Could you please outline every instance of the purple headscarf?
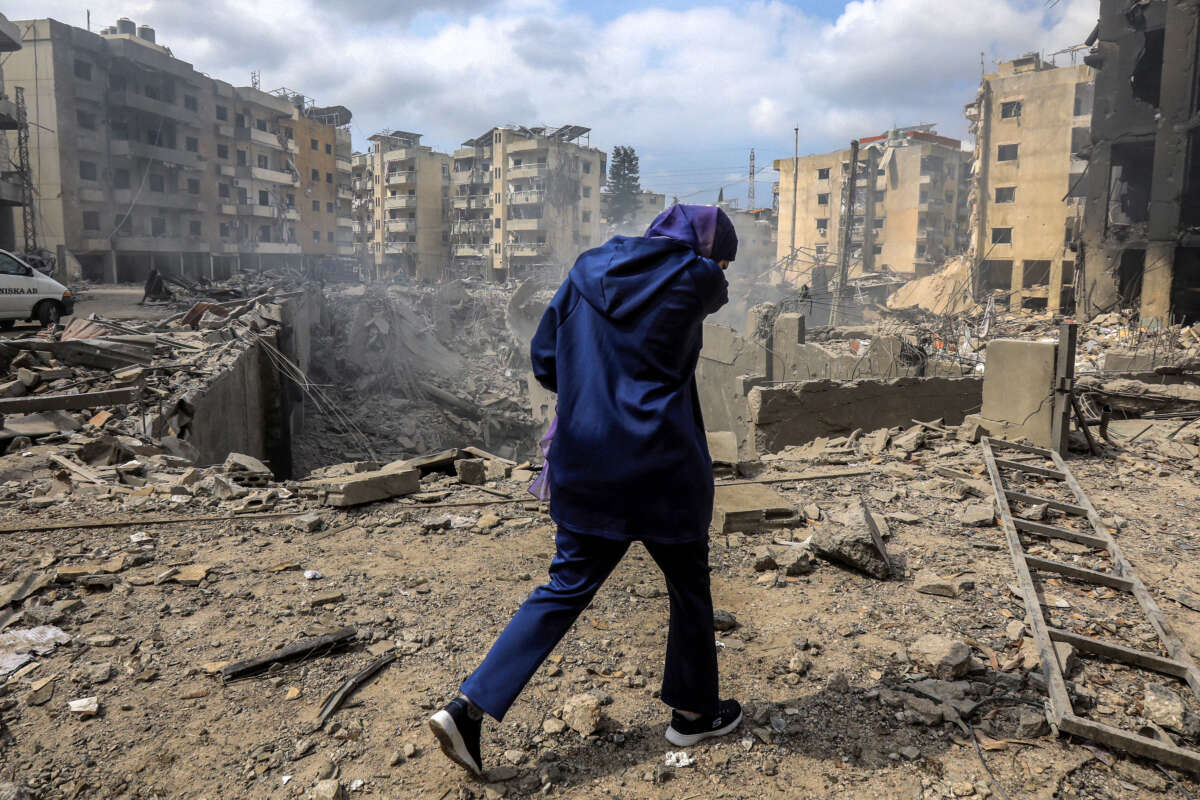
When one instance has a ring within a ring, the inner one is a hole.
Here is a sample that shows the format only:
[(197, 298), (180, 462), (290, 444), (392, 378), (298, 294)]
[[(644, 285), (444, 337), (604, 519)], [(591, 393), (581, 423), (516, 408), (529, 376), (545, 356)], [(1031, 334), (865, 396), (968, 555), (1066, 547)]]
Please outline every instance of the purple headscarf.
[(723, 210), (715, 206), (675, 204), (657, 216), (644, 235), (648, 237), (661, 236), (685, 243), (701, 256), (717, 261), (734, 260), (738, 243), (734, 226)]

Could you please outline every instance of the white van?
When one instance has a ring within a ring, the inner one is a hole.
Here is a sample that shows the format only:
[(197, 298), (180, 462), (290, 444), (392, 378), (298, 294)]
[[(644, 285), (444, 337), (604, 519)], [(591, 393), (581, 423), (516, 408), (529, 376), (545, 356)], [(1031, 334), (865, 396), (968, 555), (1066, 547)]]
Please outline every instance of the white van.
[(13, 254), (0, 248), (0, 330), (10, 330), (18, 320), (35, 320), (44, 326), (56, 323), (63, 317), (71, 315), (74, 310), (74, 298), (65, 286), (30, 266)]

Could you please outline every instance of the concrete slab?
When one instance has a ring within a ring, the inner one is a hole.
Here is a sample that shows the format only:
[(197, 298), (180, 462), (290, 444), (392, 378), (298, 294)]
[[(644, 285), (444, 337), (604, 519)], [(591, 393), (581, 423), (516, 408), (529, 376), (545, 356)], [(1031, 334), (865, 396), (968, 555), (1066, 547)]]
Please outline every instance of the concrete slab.
[(714, 465), (736, 465), (738, 461), (738, 442), (732, 431), (711, 431), (706, 433), (708, 448)]
[(416, 468), (385, 470), (307, 481), (301, 485), (317, 490), (322, 493), (324, 504), (339, 507), (357, 505), (414, 493), (420, 488), (420, 473)]
[(1057, 345), (1052, 342), (1033, 342), (1013, 340), (995, 340), (987, 346), (982, 405), (978, 420), (990, 435), (1015, 441), (1023, 439), (1041, 447), (1051, 447), (1054, 404), (1053, 390)]
[(714, 507), (714, 529), (719, 533), (728, 533), (737, 531), (750, 532), (766, 528), (783, 526), (789, 523), (801, 524), (802, 517), (788, 500), (768, 486), (761, 484), (736, 484), (716, 487)]

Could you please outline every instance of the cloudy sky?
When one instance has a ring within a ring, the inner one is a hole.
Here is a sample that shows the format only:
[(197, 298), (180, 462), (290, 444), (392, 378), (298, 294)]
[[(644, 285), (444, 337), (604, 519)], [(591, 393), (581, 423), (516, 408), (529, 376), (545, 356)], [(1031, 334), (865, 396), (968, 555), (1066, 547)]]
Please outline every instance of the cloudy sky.
[(363, 146), (367, 135), (387, 127), (423, 132), (425, 142), (447, 150), (497, 124), (589, 125), (594, 146), (633, 145), (641, 155), (643, 186), (696, 202), (711, 200), (723, 185), (727, 197), (746, 197), (748, 150), (757, 149), (759, 202), (770, 201), (771, 159), (791, 156), (793, 126), (799, 125), (801, 154), (826, 151), (893, 126), (935, 121), (944, 135), (966, 137), (962, 108), (974, 95), (982, 67), (1036, 49), (1048, 54), (1083, 41), (1096, 21), (1099, 0), (804, 0), (761, 2), (530, 0), (154, 0), (10, 0), (4, 10), (11, 20), (47, 16), (82, 27), (90, 5), (93, 31), (123, 15), (156, 28), (159, 42), (206, 73), (243, 86), (258, 69), (264, 90), (285, 87), (352, 110), (355, 147)]

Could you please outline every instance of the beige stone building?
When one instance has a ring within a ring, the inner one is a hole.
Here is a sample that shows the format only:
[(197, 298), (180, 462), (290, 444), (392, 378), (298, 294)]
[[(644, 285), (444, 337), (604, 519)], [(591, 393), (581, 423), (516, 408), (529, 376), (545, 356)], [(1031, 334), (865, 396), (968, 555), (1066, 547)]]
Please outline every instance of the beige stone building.
[[(850, 167), (850, 149), (773, 162), (778, 174), (778, 227), (776, 256), (781, 265), (775, 277), (796, 284), (820, 285), (823, 277), (814, 268), (825, 265), (827, 277), (837, 265), (845, 223), (853, 225), (849, 277), (885, 271), (903, 276), (920, 276), (936, 270), (946, 258), (965, 250), (968, 154), (962, 151), (960, 141), (937, 135), (931, 125), (891, 130), (885, 134), (860, 140), (856, 197), (852, 214), (843, 212)], [(793, 218), (796, 224), (794, 244), (792, 238)], [(874, 176), (867, 177), (873, 164)]]
[(1089, 145), (1093, 90), (1093, 70), (1085, 65), (1057, 68), (1033, 54), (1000, 64), (996, 73), (984, 76), (976, 100), (965, 108), (975, 138), (972, 249), (976, 292), (1007, 291), (1010, 309), (1073, 309), (1076, 257), (1068, 245), (1076, 237), (1087, 191), (1084, 175), (1087, 163), (1074, 156)]
[[(13, 167), (9, 166), (0, 172), (0, 249), (17, 250), (24, 248), (24, 231), (21, 223), (19, 207), (23, 205), (23, 193), (20, 180)], [(0, 13), (0, 53), (10, 53), (22, 48), (20, 28)], [(0, 131), (15, 131), (18, 124), (18, 114), (12, 93), (0, 95)], [(10, 146), (7, 136), (0, 135), (0, 162), (7, 165), (16, 163), (16, 149)], [(3, 63), (9, 56), (2, 56), (0, 60), (0, 87), (3, 87)], [(5, 209), (15, 209), (15, 214)]]
[[(108, 281), (141, 281), (152, 266), (168, 274), (222, 277), (237, 269), (302, 264), (328, 255), (337, 245), (337, 208), (322, 227), (320, 247), (301, 225), (301, 204), (316, 192), (318, 180), (298, 168), (297, 126), (311, 127), (305, 107), (287, 92), (269, 93), (212, 79), (156, 42), (154, 29), (124, 19), (96, 34), (49, 19), (19, 21), (24, 47), (5, 62), (4, 91), (24, 86), (31, 123), (30, 140), (39, 235), (45, 248), (67, 250), (86, 278)], [(350, 186), (348, 158), (342, 167), (331, 158), (332, 168), (320, 170), (320, 187)], [(348, 133), (328, 124), (328, 138), (349, 145)]]
[(421, 134), (395, 130), (369, 136), (372, 143), (364, 173), (371, 185), (371, 253), (380, 278), (401, 273), (424, 280), (433, 281), (445, 276), (449, 261), (450, 156), (420, 144)]
[(572, 125), (554, 128), (497, 127), (466, 143), (454, 153), (451, 241), (455, 270), (460, 274), (479, 274), (493, 280), (521, 277), (538, 268), (568, 269), (580, 252), (598, 244), (601, 239), (601, 192), (606, 170), (606, 153), (587, 144), (590, 128)]
[(354, 256), (360, 268), (375, 272), (373, 249), (373, 190), (374, 184), (370, 153), (354, 152), (351, 157), (351, 207), (352, 223), (351, 230), (355, 247)]

